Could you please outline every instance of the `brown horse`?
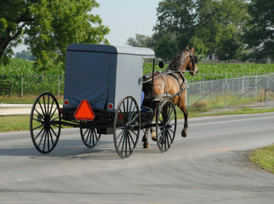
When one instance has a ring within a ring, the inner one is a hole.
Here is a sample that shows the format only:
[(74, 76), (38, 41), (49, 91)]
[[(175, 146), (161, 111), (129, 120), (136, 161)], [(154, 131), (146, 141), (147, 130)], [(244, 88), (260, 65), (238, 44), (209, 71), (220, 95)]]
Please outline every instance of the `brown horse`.
[[(184, 115), (184, 127), (181, 133), (182, 137), (187, 137), (188, 119), (188, 113), (186, 107), (185, 99), (186, 93), (186, 81), (184, 77), (185, 72), (190, 72), (190, 74), (194, 76), (198, 73), (198, 69), (196, 64), (198, 63), (197, 57), (194, 53), (195, 48), (193, 47), (190, 51), (188, 47), (181, 52), (182, 53), (177, 54), (173, 60), (164, 72), (157, 72), (154, 74), (153, 87), (153, 98), (160, 100), (163, 98), (173, 96), (170, 100), (176, 105), (180, 108)], [(152, 75), (149, 80), (145, 81), (143, 85), (143, 90), (146, 96), (151, 97)], [(149, 128), (146, 128), (144, 136), (142, 140), (144, 143), (144, 148), (149, 148), (148, 137), (148, 132)], [(151, 132), (152, 140), (156, 141), (156, 134), (154, 130), (150, 128)]]

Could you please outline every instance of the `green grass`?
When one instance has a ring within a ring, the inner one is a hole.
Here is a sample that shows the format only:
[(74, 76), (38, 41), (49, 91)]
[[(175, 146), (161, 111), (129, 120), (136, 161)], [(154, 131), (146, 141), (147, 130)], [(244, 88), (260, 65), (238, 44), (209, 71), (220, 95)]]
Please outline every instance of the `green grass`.
[[(245, 108), (229, 109), (230, 110), (224, 109), (195, 109), (189, 110), (189, 118), (200, 117), (209, 116), (213, 116), (230, 115), (249, 114), (254, 114), (263, 113), (274, 112), (274, 108), (249, 108), (243, 107)], [(180, 110), (177, 110), (178, 118), (183, 118), (183, 116), (180, 112)]]
[(261, 168), (269, 170), (270, 172), (274, 174), (274, 145), (270, 145), (272, 146), (264, 147), (264, 148), (253, 151), (249, 156), (250, 161), (254, 162), (255, 163), (261, 167)]
[[(39, 95), (39, 94), (35, 95), (23, 95), (25, 96), (21, 98), (19, 95), (5, 96), (0, 96), (0, 103), (9, 104), (33, 104), (35, 100)], [(57, 99), (58, 102), (61, 106), (63, 103), (63, 96), (60, 96), (60, 99)]]
[[(235, 109), (228, 111), (222, 111), (219, 109), (218, 111), (214, 111), (214, 109), (200, 110), (189, 110), (189, 118), (199, 117), (210, 116), (226, 115), (245, 114), (263, 113), (270, 112), (274, 112), (274, 108), (265, 109), (263, 108), (258, 109), (248, 108), (238, 108), (240, 109)], [(30, 116), (3, 116), (5, 117), (0, 117), (0, 132), (19, 131), (29, 130), (29, 124)], [(178, 119), (182, 119), (184, 118), (183, 114), (180, 110), (180, 109), (176, 107), (177, 117)]]
[(30, 117), (28, 116), (8, 116), (6, 117), (0, 117), (0, 132), (18, 131), (30, 130), (29, 129), (29, 123)]

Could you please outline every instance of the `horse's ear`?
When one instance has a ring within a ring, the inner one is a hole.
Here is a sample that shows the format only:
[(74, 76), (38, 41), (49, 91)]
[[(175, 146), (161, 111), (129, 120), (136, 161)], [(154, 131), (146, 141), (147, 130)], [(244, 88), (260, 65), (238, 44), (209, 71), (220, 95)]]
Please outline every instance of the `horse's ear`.
[(190, 50), (193, 54), (195, 50), (195, 47), (194, 47)]

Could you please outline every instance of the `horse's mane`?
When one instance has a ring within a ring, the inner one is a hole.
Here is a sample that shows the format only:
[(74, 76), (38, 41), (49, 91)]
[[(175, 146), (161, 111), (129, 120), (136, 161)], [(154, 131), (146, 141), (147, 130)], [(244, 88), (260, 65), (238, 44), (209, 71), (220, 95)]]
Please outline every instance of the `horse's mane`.
[(184, 60), (185, 62), (186, 57), (188, 57), (184, 54), (187, 50), (185, 49), (181, 52), (176, 54), (174, 58), (170, 64), (168, 65), (167, 69), (170, 70), (178, 70), (182, 64), (181, 64)]

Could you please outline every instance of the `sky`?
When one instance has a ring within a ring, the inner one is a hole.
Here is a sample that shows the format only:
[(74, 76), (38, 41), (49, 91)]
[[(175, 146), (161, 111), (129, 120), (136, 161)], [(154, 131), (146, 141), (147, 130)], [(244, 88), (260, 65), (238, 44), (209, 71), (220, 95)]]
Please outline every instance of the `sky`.
[[(102, 24), (110, 28), (110, 32), (106, 37), (111, 45), (120, 46), (127, 46), (126, 43), (129, 37), (134, 37), (135, 39), (136, 34), (143, 34), (149, 36), (153, 35), (153, 28), (156, 24), (157, 17), (156, 14), (156, 8), (158, 7), (158, 3), (162, 0), (96, 0), (100, 5), (99, 7), (92, 10), (92, 14), (98, 14), (102, 20)], [(15, 53), (28, 48), (22, 44), (16, 48), (13, 49)]]
[(156, 24), (157, 17), (156, 16), (156, 9), (160, 0), (96, 0), (100, 5), (100, 7), (93, 10), (95, 14), (99, 14), (103, 22), (103, 24), (109, 27), (111, 31), (106, 37), (112, 45), (125, 46), (127, 41), (129, 37), (135, 37), (136, 34), (143, 34), (149, 36), (153, 35), (153, 28)]

